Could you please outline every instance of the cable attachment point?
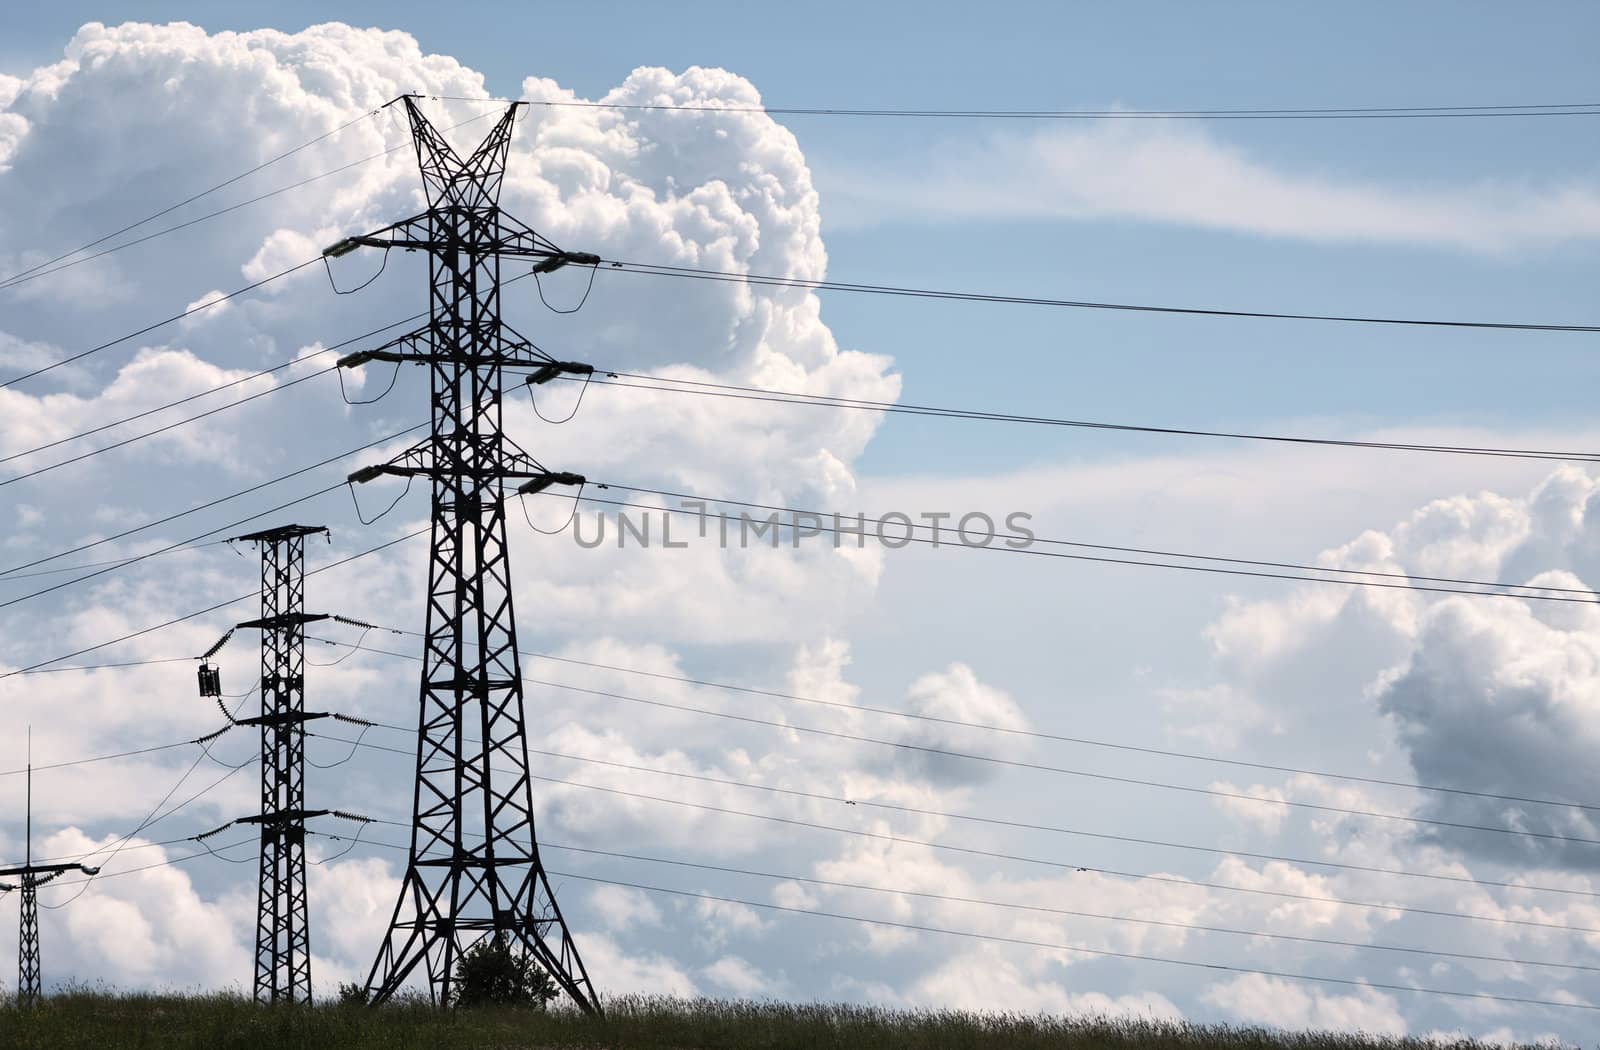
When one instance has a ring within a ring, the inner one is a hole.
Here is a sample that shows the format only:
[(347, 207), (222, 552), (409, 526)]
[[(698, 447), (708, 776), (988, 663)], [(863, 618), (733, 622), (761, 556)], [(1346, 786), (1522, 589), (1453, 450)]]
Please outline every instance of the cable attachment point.
[(553, 254), (543, 259), (532, 267), (531, 272), (537, 274), (550, 273), (567, 265), (582, 265), (597, 266), (602, 261), (599, 256), (592, 253), (567, 251)]
[(224, 707), (223, 712), (228, 719), (228, 723), (219, 729), (205, 735), (196, 738), (191, 742), (198, 745), (205, 745), (221, 737), (237, 724)]
[(201, 661), (207, 661), (218, 653), (231, 639), (235, 632), (236, 628), (230, 628), (214, 645), (198, 657)]
[(582, 485), (586, 483), (585, 477), (576, 473), (566, 472), (547, 472), (529, 479), (520, 486), (517, 491), (519, 495), (537, 494), (555, 484), (576, 485)]
[(552, 361), (542, 365), (526, 377), (525, 385), (542, 385), (564, 374), (579, 376), (591, 376), (595, 370), (593, 366), (585, 363)]
[(198, 842), (202, 842), (207, 839), (216, 836), (239, 822), (235, 819), (206, 832), (193, 836), (192, 840)]
[(347, 484), (364, 484), (376, 479), (385, 473), (385, 467), (380, 465), (361, 468), (347, 476)]

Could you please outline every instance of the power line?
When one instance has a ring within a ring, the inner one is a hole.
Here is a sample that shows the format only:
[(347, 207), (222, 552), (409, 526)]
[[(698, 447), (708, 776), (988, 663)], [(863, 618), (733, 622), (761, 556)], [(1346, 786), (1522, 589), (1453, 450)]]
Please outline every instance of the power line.
[[(389, 434), (362, 445), (241, 490), (204, 502), (185, 510), (152, 520), (100, 539), (81, 543), (71, 548), (5, 569), (0, 571), (0, 581), (13, 576), (23, 570), (124, 538), (150, 528), (165, 524), (262, 490), (382, 444), (392, 441), (426, 427), (428, 423), (421, 423), (409, 428)], [(137, 559), (121, 559), (117, 564), (125, 564)]]
[(585, 377), (585, 381), (612, 387), (773, 403), (838, 408), (975, 421), (998, 422), (1174, 436), (1217, 438), (1286, 444), (1437, 453), (1564, 462), (1600, 463), (1600, 453), (1568, 452), (1305, 437), (1088, 421), (838, 397), (607, 370), (604, 375), (642, 382), (617, 382), (602, 378)]
[[(194, 745), (209, 741), (211, 735), (136, 749), (72, 760), (36, 765), (32, 767), (37, 771), (43, 771), (72, 767), (131, 757), (140, 756)], [(25, 767), (0, 771), (0, 777), (25, 774)], [(192, 658), (180, 658), (188, 661)]]
[(113, 347), (257, 289), (321, 261), (320, 254), (218, 297), (207, 300), (169, 317), (84, 350), (54, 361), (0, 383), (1, 390)]
[(936, 756), (1124, 785), (1150, 788), (1246, 802), (1426, 826), (1505, 835), (1571, 844), (1600, 846), (1600, 839), (1494, 826), (1329, 805), (1292, 799), (1279, 799), (1232, 791), (1086, 770), (868, 736), (702, 708), (549, 681), (525, 679), (533, 684), (633, 703), (736, 721), (827, 738), (869, 744)]
[[(1163, 551), (1033, 537), (1031, 543), (1232, 564), (1260, 566), (1262, 570), (1141, 560), (1022, 547), (981, 545), (958, 542), (939, 542), (937, 536), (924, 537), (914, 530), (930, 528), (907, 520), (902, 523), (860, 515), (857, 524), (893, 524), (908, 530), (901, 545), (915, 543), (936, 548), (959, 548), (1096, 563), (1136, 566), (1245, 577), (1485, 597), (1510, 598), (1580, 604), (1600, 604), (1600, 592), (1585, 589), (1426, 577), (1376, 571), (1343, 569)], [(855, 531), (820, 524), (825, 519), (851, 521), (852, 516), (730, 499), (726, 500), (611, 482), (593, 484), (596, 489), (618, 489), (690, 501), (756, 509), (808, 517), (818, 523), (804, 526), (819, 533), (856, 535)], [(573, 499), (597, 504), (680, 515), (701, 515), (687, 509), (632, 503), (580, 493)], [(1476, 590), (1414, 582), (1385, 582), (1384, 578), (1411, 581), (1438, 579), (1442, 582), (1484, 587), (1501, 587), (1502, 591)], [(1331, 575), (1309, 576), (1263, 570), (1276, 567)], [(796, 528), (793, 517), (790, 524), (774, 523), (778, 528)], [(1380, 579), (1346, 578), (1370, 576)]]
[(0, 287), (7, 286), (30, 274), (94, 247), (223, 189), (331, 137), (356, 124), (377, 114), (382, 108), (369, 111), (299, 145), (272, 157), (239, 174), (229, 178), (127, 225), (50, 259), (0, 279)]
[[(656, 803), (834, 833), (1073, 872), (1098, 874), (1115, 878), (1151, 882), (1378, 911), (1546, 929), (1579, 934), (1600, 934), (1600, 928), (1580, 927), (1560, 923), (1395, 904), (1355, 900), (1289, 891), (1231, 885), (1156, 873), (1142, 873), (1035, 857), (890, 834), (708, 804), (535, 774), (534, 779), (551, 784), (616, 795)], [(358, 742), (316, 733), (323, 739), (403, 756), (414, 756), (414, 752), (363, 741)]]
[[(1084, 918), (1196, 932), (1259, 938), (1323, 946), (1421, 955), (1434, 957), (1585, 972), (1600, 972), (1600, 965), (1524, 959), (1373, 942), (1365, 942), (1226, 927), (1013, 902), (989, 898), (936, 893), (899, 887), (824, 879), (805, 875), (769, 872), (761, 870), (572, 845), (548, 841), (540, 847), (586, 855), (773, 880), (797, 882), (829, 888), (855, 890), (935, 901), (1066, 917)], [(387, 819), (368, 818), (368, 822), (409, 829), (409, 823)], [(396, 848), (394, 844), (365, 839), (367, 844)], [(344, 837), (318, 832), (329, 838), (339, 839)]]
[(1600, 1005), (1564, 1000), (1555, 1000), (1431, 988), (1417, 985), (1376, 982), (1367, 980), (1305, 974), (1085, 947), (873, 918), (719, 896), (701, 892), (670, 889), (568, 872), (551, 871), (553, 875), (651, 892), (736, 904), (786, 913), (813, 916), (970, 939), (1086, 954), (1091, 956), (1196, 968), (1215, 971), (1252, 974), (1304, 982), (1326, 983), (1363, 988), (1509, 1003), (1587, 1010), (1600, 1010)]
[(157, 556), (194, 548), (199, 540), (305, 503), (345, 487), (346, 482), (340, 481), (297, 498), (206, 531), (188, 539), (88, 572), (76, 577), (0, 602), (1, 609), (66, 588)]
[[(37, 269), (19, 274), (0, 282), (1, 290), (61, 271), (182, 230), (358, 167), (408, 148), (411, 143), (402, 143), (380, 152), (277, 188), (236, 203), (161, 229), (146, 235), (114, 245), (88, 256), (51, 266), (47, 269)], [(451, 130), (486, 118), (490, 114), (483, 114), (450, 126)], [(99, 244), (117, 234), (113, 234), (94, 243)], [(51, 262), (59, 262), (67, 256), (62, 256)]]
[[(252, 844), (253, 840), (243, 839), (229, 844), (130, 868), (123, 869), (113, 872), (103, 872), (91, 878), (58, 880), (51, 882), (54, 886), (87, 885), (91, 882), (122, 876), (174, 865), (202, 857), (216, 856), (222, 852), (243, 845)], [(60, 908), (70, 901), (55, 905), (41, 904), (42, 908)], [(190, 841), (190, 839), (179, 839), (172, 842)], [(142, 847), (128, 847), (128, 849), (137, 849)], [(241, 861), (255, 858), (252, 856)]]
[[(141, 556), (131, 555), (127, 557), (82, 563), (31, 572), (23, 572), (0, 574), (0, 584), (16, 581), (104, 567), (109, 566), (118, 568), (136, 562)], [(195, 550), (218, 545), (227, 541), (213, 541), (213, 542), (179, 546), (152, 553), (151, 556)]]
[(804, 875), (773, 872), (545, 842), (546, 848), (597, 856), (827, 887), (912, 897), (946, 903), (967, 904), (1040, 914), (1096, 919), (1112, 922), (1334, 947), (1421, 955), (1432, 957), (1586, 972), (1600, 972), (1600, 965), (1524, 959), (1373, 942), (1366, 942), (1225, 927), (1078, 910), (916, 890), (912, 889), (824, 879)]
[[(104, 864), (114, 860), (136, 835), (157, 823), (161, 822), (218, 787), (251, 763), (256, 755), (230, 768), (226, 773), (197, 792), (163, 812), (162, 808), (195, 771), (210, 752), (202, 745), (201, 753), (136, 827), (110, 844), (98, 848), (88, 856), (95, 856), (109, 848), (110, 852)], [(53, 909), (63, 908), (84, 894), (99, 872), (92, 872), (81, 884), (81, 888), (69, 898), (46, 907)], [(231, 716), (221, 732), (225, 732), (233, 724)], [(234, 713), (244, 705), (242, 698)]]
[(129, 422), (135, 421), (194, 401), (215, 393), (242, 385), (313, 360), (357, 342), (419, 319), (426, 314), (419, 313), (328, 346), (320, 350), (209, 388), (140, 412), (24, 450), (0, 457), (0, 464), (5, 463), (106, 431)]
[[(146, 635), (256, 597), (258, 592), (252, 592), (222, 601), (201, 609), (68, 653), (0, 674), (0, 680), (17, 675), (30, 673), (63, 661)], [(307, 577), (342, 566), (356, 560), (382, 551), (405, 541), (427, 533), (428, 528), (421, 528), (363, 551), (307, 571)]]
[[(1253, 803), (1419, 825), (1514, 836), (1576, 844), (1600, 846), (1600, 839), (1533, 831), (1329, 805), (1298, 800), (1272, 798), (1239, 792), (1098, 772), (868, 736), (706, 708), (523, 676), (524, 683), (636, 704), (828, 738), (892, 748), (937, 756), (1132, 786), (1145, 787)], [(413, 655), (361, 646), (368, 651), (408, 659), (421, 659)]]
[[(557, 752), (531, 749), (531, 753), (546, 757), (781, 795), (919, 816), (930, 816), (1016, 830), (1035, 831), (1220, 856), (1229, 856), (1363, 873), (1525, 891), (1534, 891), (1581, 897), (1600, 897), (1598, 891), (1416, 871), (1168, 841), (1137, 836), (1095, 832), (1082, 829), (843, 796), (768, 785)], [(402, 727), (380, 724), (381, 728), (410, 732)]]
[(239, 399), (207, 410), (66, 459), (57, 461), (11, 477), (0, 480), (0, 487), (39, 476), (46, 473), (138, 442), (147, 438), (163, 434), (190, 423), (196, 422), (296, 386), (337, 370), (338, 365), (331, 365), (314, 372), (267, 388)]
[(171, 658), (116, 662), (87, 665), (74, 665), (62, 667), (33, 668), (9, 672), (16, 675), (27, 675), (90, 671), (105, 669), (117, 669), (175, 663), (191, 663), (194, 657), (175, 657)]
[[(1193, 844), (1128, 835), (1095, 832), (1077, 828), (842, 796), (699, 774), (547, 750), (530, 748), (530, 753), (551, 758), (809, 800), (960, 821), (1016, 830), (1026, 830), (1220, 856), (1227, 856), (1405, 878), (1580, 897), (1600, 897), (1600, 891), (1409, 870)], [(415, 731), (408, 727), (362, 719), (357, 724), (415, 736)], [(331, 642), (327, 639), (313, 638), (329, 644), (347, 645), (354, 651), (376, 651), (359, 644)], [(343, 742), (342, 738), (324, 737), (330, 741)]]
[(1584, 333), (1600, 333), (1600, 325), (1420, 319), (1373, 316), (1298, 313), (1135, 304), (915, 288), (761, 275), (670, 265), (605, 260), (615, 272), (821, 291), (823, 290), (940, 300), (1195, 316), (1353, 323), (1391, 326)]
[[(0, 463), (5, 463), (108, 430), (128, 422), (147, 417), (221, 391), (232, 388), (312, 360), (358, 342), (420, 319), (428, 315), (424, 311), (346, 339), (304, 356), (291, 359), (280, 364), (143, 411), (25, 450), (0, 457)], [(503, 280), (502, 287), (527, 278), (530, 274), (525, 273)], [(205, 413), (179, 422), (173, 426), (182, 425), (215, 413)], [(234, 407), (251, 399), (247, 398), (222, 408)], [(172, 428), (168, 427), (151, 433), (160, 433)], [(123, 442), (106, 448), (114, 448), (129, 442)], [(293, 384), (285, 384), (273, 389), (281, 389)], [(77, 462), (76, 458), (65, 462)], [(22, 480), (18, 477), (8, 480)], [(334, 370), (330, 367), (323, 372)]]
[[(1398, 876), (1468, 882), (1480, 885), (1492, 885), (1510, 889), (1529, 890), (1546, 890), (1552, 892), (1567, 892), (1556, 888), (1507, 882), (1500, 883), (1489, 880), (1446, 878), (1394, 869), (1310, 860), (1299, 858), (1197, 846), (1136, 837), (1087, 832), (1076, 829), (1047, 825), (1040, 825), (937, 810), (814, 794), (736, 781), (725, 781), (706, 776), (690, 774), (680, 774), (683, 778), (766, 791), (777, 794), (788, 794), (841, 803), (847, 805), (863, 805), (868, 807), (922, 815), (932, 815), (973, 822), (1026, 830), (1035, 830), (1144, 845), (1224, 855), (1247, 856), (1257, 859), (1309, 864), (1332, 868)], [(547, 756), (602, 765), (609, 765), (662, 775), (680, 776), (672, 772), (577, 756), (556, 752), (538, 752)], [(401, 754), (411, 753), (378, 745), (321, 734), (323, 738), (357, 747), (365, 747)], [(612, 790), (592, 785), (584, 785), (577, 782), (553, 779), (553, 783), (566, 784), (583, 787), (591, 787), (597, 790)], [(548, 685), (558, 688), (575, 688), (552, 683), (547, 683), (525, 677), (524, 681), (536, 685)], [(372, 723), (380, 727), (409, 733), (413, 732), (402, 727), (379, 723)], [(364, 646), (357, 647), (371, 651), (413, 659), (417, 659), (406, 654), (388, 653), (384, 650), (374, 650)], [(749, 813), (742, 811), (727, 811), (740, 815), (766, 819), (766, 815)], [(679, 804), (677, 800), (662, 799), (657, 796), (643, 795), (639, 797)], [(1136, 878), (1153, 877), (1119, 872), (1104, 872)], [(1456, 913), (1424, 911), (1423, 914), (1442, 914), (1454, 917), (1463, 917)], [(1334, 898), (1309, 897), (1303, 899), (1316, 900), (1321, 902), (1338, 901)], [(782, 728), (794, 728), (785, 723), (764, 723)], [(1383, 908), (1390, 905), (1370, 904), (1362, 907)], [(930, 845), (916, 840), (902, 840), (923, 845)], [(1007, 859), (1019, 859), (1003, 854), (994, 854)], [(1574, 896), (1594, 895), (1573, 891)], [(687, 709), (701, 713), (710, 713), (695, 709)], [(1062, 863), (1060, 867), (1074, 867)], [(1556, 926), (1562, 929), (1570, 928), (1565, 926)], [(682, 805), (696, 805), (686, 802)], [(1187, 884), (1189, 880), (1180, 880)], [(841, 830), (831, 828), (825, 830)], [(742, 716), (728, 716), (738, 718)]]
[[(1079, 953), (1094, 956), (1237, 973), (1246, 973), (1305, 982), (1324, 983), (1418, 994), (1600, 1011), (1600, 1006), (1563, 1000), (1546, 1000), (1479, 992), (1437, 989), (1413, 985), (1389, 984), (1359, 979), (1304, 974), (1101, 949), (953, 929), (900, 921), (876, 919), (834, 912), (773, 904), (694, 891), (679, 890), (597, 876), (551, 870), (551, 875), (649, 892), (741, 905), (785, 913), (837, 919), (865, 924), (993, 942)], [(407, 847), (368, 839), (368, 844), (400, 849)]]
[(1600, 103), (1572, 103), (1474, 106), (1359, 107), (1146, 110), (1121, 108), (1033, 110), (1003, 109), (938, 109), (834, 107), (793, 107), (722, 103), (706, 104), (628, 103), (576, 100), (542, 100), (448, 96), (429, 96), (444, 101), (519, 103), (541, 107), (633, 111), (693, 112), (711, 114), (754, 114), (847, 117), (1042, 120), (1081, 120), (1368, 119), (1418, 119), (1600, 115)]
[[(1308, 776), (1497, 801), (1550, 806), (1600, 812), (1600, 805), (1485, 791), (1262, 762), (1049, 732), (1016, 728), (857, 703), (825, 699), (695, 677), (677, 675), (523, 649), (517, 649), (520, 656), (768, 698), (862, 713), (882, 715), (953, 727), (980, 730), (1018, 738), (1042, 740), (1279, 773)], [(401, 654), (316, 636), (321, 643), (409, 658), (409, 654)], [(421, 633), (383, 625), (368, 625), (375, 629), (402, 636), (422, 637)]]

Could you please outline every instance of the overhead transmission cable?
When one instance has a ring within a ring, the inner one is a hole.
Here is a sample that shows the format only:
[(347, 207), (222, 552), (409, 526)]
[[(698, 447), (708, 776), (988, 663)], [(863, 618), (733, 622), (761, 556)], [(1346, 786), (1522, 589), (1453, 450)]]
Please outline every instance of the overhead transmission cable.
[[(0, 609), (55, 592), (161, 555), (194, 549), (209, 537), (305, 503), (345, 487), (347, 482), (341, 480), (325, 487), (205, 531), (194, 536), (111, 564), (0, 602)], [(420, 423), (413, 431), (425, 425)]]
[[(382, 436), (364, 444), (249, 487), (204, 502), (184, 510), (142, 523), (101, 539), (86, 541), (68, 549), (34, 559), (0, 571), (0, 581), (18, 574), (23, 570), (90, 549), (188, 516), (265, 489), (380, 445), (393, 441), (427, 427), (428, 423), (421, 423), (409, 428)], [(109, 563), (118, 566), (135, 562), (144, 557), (135, 555)]]
[(944, 290), (763, 275), (691, 267), (612, 260), (604, 260), (614, 272), (817, 291), (834, 291), (924, 299), (1175, 315), (1349, 323), (1455, 329), (1474, 329), (1586, 333), (1600, 333), (1600, 325), (1403, 318), (1378, 316), (1321, 314), (1139, 304)]
[(323, 256), (319, 255), (295, 264), (218, 297), (206, 300), (162, 320), (67, 356), (1, 382), (0, 389), (4, 389), (98, 353), (185, 318), (212, 308), (239, 296), (248, 293), (314, 264), (320, 261)]
[(556, 379), (620, 388), (771, 403), (834, 408), (967, 420), (1189, 437), (1201, 437), (1305, 445), (1589, 463), (1600, 462), (1600, 452), (1575, 452), (1308, 437), (1091, 421), (840, 397), (617, 371), (603, 370), (603, 375), (612, 378), (560, 376)]
[(770, 106), (717, 100), (704, 103), (630, 103), (565, 99), (522, 99), (436, 95), (430, 97), (446, 101), (516, 103), (542, 107), (629, 111), (687, 112), (709, 114), (757, 114), (802, 116), (965, 119), (1060, 120), (1090, 120), (1357, 119), (1427, 119), (1493, 117), (1600, 116), (1600, 102), (1466, 106), (1166, 109), (1103, 108), (1099, 109), (946, 109)]
[[(557, 655), (540, 651), (517, 649), (521, 657), (619, 673), (852, 712), (874, 714), (951, 727), (990, 732), (1014, 738), (1040, 740), (1293, 775), (1301, 775), (1410, 790), (1490, 800), (1600, 812), (1600, 803), (1587, 803), (1510, 794), (1234, 758), (1217, 755), (1153, 747), (1038, 730), (1023, 729), (854, 702), (839, 701), (707, 679)], [(310, 635), (309, 640), (382, 654), (409, 657), (409, 655), (364, 646), (365, 631), (356, 644)], [(399, 636), (424, 637), (423, 633), (379, 624), (361, 624), (365, 628)], [(386, 727), (409, 731), (404, 727)]]
[[(902, 887), (824, 879), (818, 877), (601, 849), (556, 842), (541, 842), (541, 848), (596, 857), (637, 862), (769, 880), (801, 883), (821, 887), (910, 897), (943, 903), (969, 905), (1042, 915), (1090, 919), (1202, 933), (1229, 935), (1350, 949), (1420, 955), (1428, 957), (1582, 972), (1600, 972), (1600, 965), (1528, 959), (1420, 947), (1273, 932), (1090, 911), (919, 890)], [(409, 829), (410, 822), (371, 818), (368, 822)], [(370, 844), (393, 848), (405, 848), (369, 839)], [(330, 838), (342, 837), (321, 833)]]
[[(59, 439), (1, 457), (0, 463), (4, 463), (103, 432), (116, 427), (193, 401), (211, 394), (235, 387), (315, 359), (350, 345), (428, 316), (424, 311), (346, 339), (306, 355), (175, 400)], [(37, 474), (130, 443), (141, 438), (164, 432), (252, 400), (245, 398), (209, 412), (190, 417), (154, 431), (33, 472)], [(528, 278), (529, 274), (523, 273), (502, 281), (503, 286)], [(308, 376), (273, 388), (269, 393), (298, 383)], [(4, 484), (34, 475), (26, 474), (0, 482)], [(331, 367), (320, 370), (316, 375), (335, 370)]]
[[(1255, 804), (1410, 824), (1423, 827), (1437, 827), (1600, 847), (1600, 839), (1490, 825), (1258, 795), (1242, 791), (1167, 782), (1138, 777), (1087, 770), (869, 736), (707, 708), (536, 678), (523, 674), (522, 680), (525, 684), (645, 706), (777, 729), (787, 733), (798, 733), (949, 758), (1089, 780), (1247, 802)], [(421, 660), (417, 655), (361, 645), (365, 651), (411, 660)]]
[(1253, 974), (1301, 982), (1332, 984), (1351, 987), (1471, 1000), (1583, 1010), (1600, 1010), (1600, 1005), (1569, 999), (1547, 999), (1435, 988), (1420, 985), (1378, 982), (1362, 978), (1343, 978), (1119, 951), (969, 931), (721, 896), (701, 891), (680, 890), (575, 873), (550, 870), (549, 875), (687, 898), (749, 906), (769, 911), (834, 919), (869, 925), (990, 942), (1076, 953), (1092, 956), (1233, 973)]
[[(48, 262), (0, 281), (0, 291), (8, 288), (110, 255), (208, 221), (367, 164), (413, 146), (407, 141), (379, 152), (279, 187), (239, 202), (169, 226), (137, 238), (122, 242), (86, 256), (61, 262), (74, 253), (68, 253)], [(101, 238), (77, 250), (80, 252), (117, 236), (181, 206), (176, 205), (138, 223)], [(447, 127), (447, 131), (483, 120), (493, 114), (484, 113)], [(213, 189), (219, 189), (244, 176), (240, 176)]]
[(9, 285), (28, 275), (92, 248), (219, 191), (329, 138), (381, 112), (381, 107), (361, 114), (324, 133), (270, 158), (242, 172), (129, 224), (52, 258), (0, 279), (0, 288)]
[(426, 312), (421, 312), (282, 363), (194, 393), (160, 405), (36, 446), (0, 457), (0, 465), (109, 430), (130, 422), (145, 418), (225, 390), (231, 389), (309, 362), (362, 340), (378, 335), (427, 316)]
[[(1600, 897), (1600, 891), (1505, 880), (1368, 865), (1179, 842), (1129, 835), (1097, 832), (1079, 828), (922, 807), (776, 786), (542, 749), (530, 748), (528, 753), (542, 757), (766, 793), (773, 795), (921, 816), (927, 816), (1017, 830), (1033, 831), (1225, 857), (1235, 857), (1427, 881), (1594, 898)], [(390, 723), (359, 720), (359, 725), (415, 736), (415, 729)], [(343, 743), (345, 739), (331, 736), (324, 739)], [(353, 650), (365, 647), (352, 645)]]
[[(195, 771), (210, 752), (202, 744), (202, 751), (149, 813), (135, 828), (106, 846), (102, 846), (90, 855), (95, 857), (109, 848), (110, 852), (101, 866), (115, 859), (124, 847), (139, 833), (171, 816), (224, 783), (253, 761), (253, 757), (231, 768), (223, 775), (183, 801), (162, 812), (162, 808)], [(80, 890), (65, 900), (46, 906), (53, 909), (65, 907), (86, 892), (99, 872), (93, 872), (82, 882)], [(212, 737), (219, 736), (233, 726), (233, 718), (243, 706), (246, 698), (241, 698), (227, 724)]]
[(171, 431), (179, 427), (202, 420), (294, 387), (331, 372), (338, 371), (338, 366), (331, 365), (316, 371), (267, 388), (239, 399), (131, 436), (101, 447), (0, 480), (0, 487), (32, 478)]
[[(67, 653), (12, 670), (0, 673), (0, 680), (18, 675), (32, 673), (70, 659), (158, 631), (256, 597), (259, 591), (251, 592), (218, 602), (205, 608), (188, 613)], [(354, 561), (380, 552), (408, 540), (427, 534), (429, 530), (424, 527), (354, 554), (306, 571), (304, 575), (308, 577), (337, 568)]]
[[(595, 490), (616, 489), (704, 503), (771, 511), (812, 518), (804, 527), (818, 534), (857, 535), (856, 530), (820, 524), (831, 518), (863, 524), (890, 525), (908, 530), (895, 546), (917, 544), (940, 549), (959, 547), (969, 550), (1255, 578), (1484, 597), (1509, 598), (1579, 604), (1600, 604), (1600, 593), (1590, 589), (1417, 576), (1373, 570), (1359, 570), (1162, 551), (1035, 537), (1032, 543), (1245, 566), (1261, 567), (1257, 569), (1167, 561), (1154, 561), (1036, 549), (1032, 546), (994, 546), (991, 541), (1008, 537), (999, 533), (985, 546), (921, 535), (917, 530), (933, 528), (913, 522), (889, 522), (885, 519), (705, 497), (614, 482), (592, 483)], [(589, 503), (700, 518), (701, 512), (685, 508), (636, 503), (585, 494), (575, 497)], [(1277, 567), (1324, 575), (1304, 575), (1266, 570)], [(1433, 579), (1463, 586), (1437, 586), (1425, 581)], [(794, 529), (795, 525), (777, 522), (778, 529)], [(1503, 588), (1499, 590), (1471, 590), (1470, 586)]]
[[(550, 870), (552, 876), (700, 900), (748, 906), (782, 913), (835, 919), (863, 924), (991, 942), (1077, 953), (1093, 956), (1234, 973), (1252, 974), (1302, 982), (1331, 984), (1442, 997), (1587, 1010), (1600, 1010), (1600, 1006), (1573, 999), (1541, 999), (1484, 992), (1432, 988), (1414, 984), (1394, 984), (1361, 979), (1307, 974), (1104, 949), (941, 927), (903, 921), (873, 918), (823, 910), (775, 904), (697, 891), (680, 890), (588, 874)], [(368, 840), (366, 844), (395, 849), (410, 848), (399, 844)], [(325, 837), (334, 837), (322, 832), (310, 832)]]
[[(1132, 871), (969, 846), (736, 808), (531, 773), (532, 779), (544, 783), (705, 812), (750, 819), (792, 827), (1035, 866), (1073, 873), (1096, 874), (1118, 879), (1166, 884), (1190, 888), (1300, 901), (1365, 910), (1550, 930), (1579, 935), (1600, 934), (1600, 928), (1581, 927), (1539, 919), (1523, 919), (1501, 914), (1488, 914), (1346, 898), (1188, 878), (1169, 874)], [(366, 741), (360, 747), (414, 758), (414, 752)], [(351, 740), (317, 733), (308, 735), (351, 744)]]

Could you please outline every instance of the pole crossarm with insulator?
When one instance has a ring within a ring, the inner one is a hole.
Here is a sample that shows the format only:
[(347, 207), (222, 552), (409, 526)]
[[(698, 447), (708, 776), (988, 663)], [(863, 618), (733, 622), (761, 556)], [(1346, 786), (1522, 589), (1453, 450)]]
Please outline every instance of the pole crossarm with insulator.
[(571, 264), (597, 265), (597, 256), (563, 250), (500, 210), (498, 203), (517, 106), (511, 106), (474, 152), (464, 158), (447, 143), (408, 96), (403, 98), (429, 206), (426, 212), (361, 236), (345, 238), (325, 251), (331, 259), (360, 247), (418, 250), (429, 256), (430, 319), (426, 325), (379, 348), (344, 358), (346, 368), (374, 360), (422, 365), (430, 376), (431, 430), (428, 440), (385, 464), (351, 474), (352, 485), (386, 474), (430, 480), (432, 521), (412, 830), (406, 873), (390, 926), (368, 978), (368, 1001), (383, 1002), (417, 974), (424, 978), (434, 1003), (453, 1003), (456, 965), (465, 949), (491, 936), (542, 967), (580, 1010), (599, 1012), (599, 1001), (553, 893), (537, 848), (504, 503), (516, 488), (582, 482), (575, 474), (549, 470), (506, 438), (502, 426), (503, 375), (509, 368), (548, 379), (589, 366), (557, 361), (501, 321), (501, 259), (529, 260), (540, 274)]

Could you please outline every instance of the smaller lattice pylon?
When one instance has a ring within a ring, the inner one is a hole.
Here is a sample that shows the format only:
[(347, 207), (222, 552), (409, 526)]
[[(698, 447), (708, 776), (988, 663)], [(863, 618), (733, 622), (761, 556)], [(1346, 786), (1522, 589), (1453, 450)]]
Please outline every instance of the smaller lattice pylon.
[(78, 863), (33, 863), (31, 856), (31, 756), (27, 769), (27, 796), (24, 864), (0, 868), (0, 877), (15, 876), (20, 880), (16, 885), (0, 884), (0, 890), (21, 892), (21, 909), (19, 933), (19, 968), (17, 999), (19, 1007), (30, 1008), (36, 1005), (42, 993), (40, 946), (36, 894), (39, 887), (70, 871), (78, 871), (91, 876), (98, 874), (99, 868)]

